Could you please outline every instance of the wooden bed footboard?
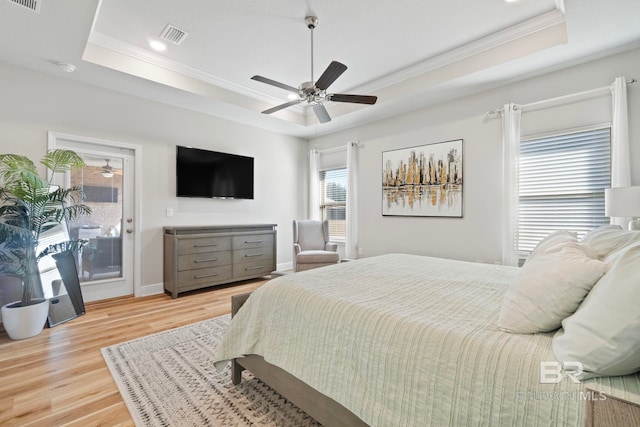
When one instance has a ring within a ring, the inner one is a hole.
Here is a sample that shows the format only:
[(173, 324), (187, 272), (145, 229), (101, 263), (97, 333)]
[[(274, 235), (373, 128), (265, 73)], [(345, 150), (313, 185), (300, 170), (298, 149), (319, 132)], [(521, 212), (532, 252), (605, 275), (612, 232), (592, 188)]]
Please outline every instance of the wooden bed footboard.
[[(251, 294), (251, 292), (231, 296), (231, 319), (244, 304), (248, 298)], [(241, 381), (241, 374), (244, 368), (237, 363), (238, 359), (232, 359), (231, 371), (232, 375), (232, 383), (237, 386)]]
[[(236, 385), (241, 382), (241, 372), (246, 369), (251, 372), (262, 381), (323, 425), (341, 427), (363, 427), (368, 425), (346, 408), (334, 400), (316, 390), (284, 370), (267, 362), (260, 355), (248, 355), (244, 357), (232, 360), (232, 382)], [(232, 296), (231, 306), (231, 313), (232, 317), (236, 314), (249, 297), (250, 293)]]

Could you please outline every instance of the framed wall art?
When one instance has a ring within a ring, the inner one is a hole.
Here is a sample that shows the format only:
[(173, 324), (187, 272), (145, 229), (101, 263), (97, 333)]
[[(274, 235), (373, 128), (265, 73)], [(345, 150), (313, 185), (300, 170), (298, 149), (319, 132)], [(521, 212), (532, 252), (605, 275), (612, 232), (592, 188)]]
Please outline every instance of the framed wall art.
[(383, 216), (415, 216), (438, 217), (462, 217), (463, 193), (463, 139), (442, 142), (382, 152), (382, 197), (383, 201), (382, 212)]

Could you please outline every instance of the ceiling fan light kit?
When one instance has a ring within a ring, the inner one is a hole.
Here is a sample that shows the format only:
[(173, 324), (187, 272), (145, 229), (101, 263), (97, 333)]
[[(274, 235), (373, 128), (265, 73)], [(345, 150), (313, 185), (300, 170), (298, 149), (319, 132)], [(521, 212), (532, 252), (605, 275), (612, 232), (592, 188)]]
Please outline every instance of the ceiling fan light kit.
[(331, 122), (331, 118), (323, 104), (327, 101), (373, 105), (377, 102), (377, 97), (368, 95), (338, 94), (331, 94), (326, 92), (330, 85), (341, 75), (347, 70), (347, 66), (337, 61), (332, 61), (317, 81), (315, 81), (313, 72), (314, 68), (313, 35), (313, 31), (316, 27), (318, 23), (318, 18), (314, 16), (306, 16), (305, 23), (311, 32), (311, 80), (300, 84), (298, 88), (258, 75), (254, 75), (251, 79), (283, 89), (292, 92), (294, 100), (289, 101), (261, 112), (264, 114), (270, 114), (300, 103), (304, 101), (311, 105), (316, 116), (321, 123)]
[(105, 159), (106, 163), (106, 165), (102, 167), (101, 175), (105, 178), (112, 178), (114, 175), (114, 171), (113, 167), (109, 165), (109, 159)]

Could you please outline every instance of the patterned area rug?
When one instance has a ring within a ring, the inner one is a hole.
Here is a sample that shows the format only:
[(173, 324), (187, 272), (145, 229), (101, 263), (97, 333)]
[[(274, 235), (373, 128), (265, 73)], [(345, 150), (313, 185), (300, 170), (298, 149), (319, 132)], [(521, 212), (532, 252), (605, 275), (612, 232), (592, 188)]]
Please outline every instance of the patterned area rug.
[(232, 385), (230, 363), (222, 373), (213, 367), (213, 353), (229, 323), (228, 315), (107, 347), (102, 349), (102, 353), (123, 397), (136, 426), (320, 426), (317, 422), (245, 370), (240, 386)]

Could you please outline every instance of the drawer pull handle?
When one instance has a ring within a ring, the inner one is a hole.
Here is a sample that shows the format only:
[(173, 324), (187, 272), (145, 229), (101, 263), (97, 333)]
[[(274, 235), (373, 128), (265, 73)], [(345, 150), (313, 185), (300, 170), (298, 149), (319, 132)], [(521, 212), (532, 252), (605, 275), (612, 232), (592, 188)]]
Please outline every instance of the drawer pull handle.
[(243, 242), (246, 244), (260, 243), (262, 243), (265, 241), (263, 240), (250, 240), (248, 241)]
[(219, 260), (216, 258), (210, 258), (208, 259), (198, 259), (194, 260), (194, 263), (210, 262), (217, 261)]
[(262, 266), (258, 266), (254, 267), (249, 267), (245, 268), (245, 271), (247, 271), (261, 269), (264, 267)]
[(216, 276), (219, 274), (217, 273), (209, 273), (211, 274), (198, 275), (194, 276), (194, 279), (198, 279), (210, 277)]
[(198, 248), (201, 247), (211, 247), (219, 245), (215, 243), (210, 243), (212, 244), (194, 244), (194, 247)]
[(264, 255), (264, 253), (259, 253), (255, 254), (245, 254), (245, 257), (259, 257)]

